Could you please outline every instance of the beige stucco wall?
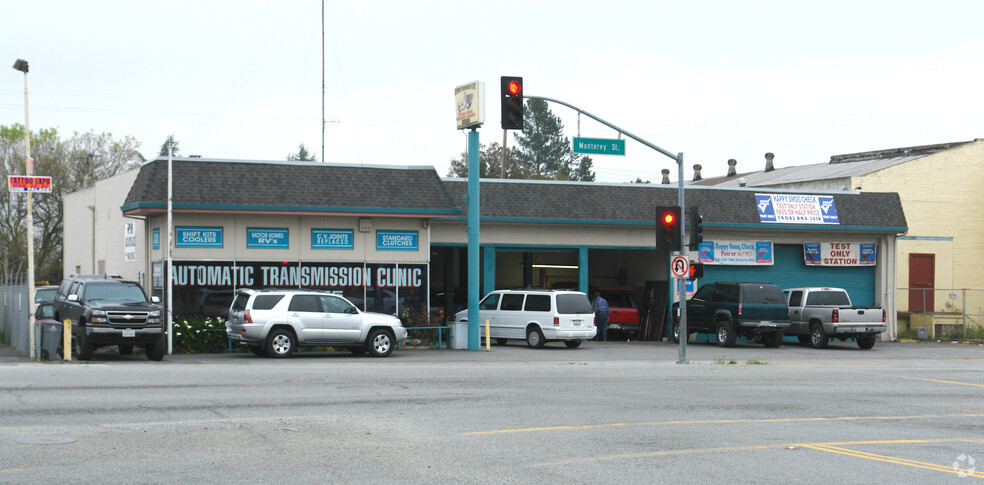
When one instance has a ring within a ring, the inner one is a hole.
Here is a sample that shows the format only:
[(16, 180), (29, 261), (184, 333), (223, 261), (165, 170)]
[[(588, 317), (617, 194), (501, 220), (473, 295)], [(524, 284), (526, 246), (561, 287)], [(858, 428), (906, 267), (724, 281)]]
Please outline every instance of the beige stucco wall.
[[(94, 187), (66, 195), (63, 201), (64, 234), (63, 257), (65, 274), (76, 273), (91, 274), (99, 272), (100, 266), (104, 267), (106, 273), (119, 275), (126, 279), (146, 282), (145, 255), (142, 250), (146, 245), (145, 233), (142, 220), (123, 217), (120, 210), (138, 173), (139, 169), (96, 182)], [(124, 255), (124, 229), (127, 222), (135, 223), (136, 241), (136, 262), (126, 262)]]
[[(965, 145), (924, 157), (861, 177), (855, 177), (851, 183), (865, 191), (895, 192), (899, 194), (909, 229), (905, 238), (898, 240), (898, 287), (903, 288), (908, 286), (909, 277), (908, 268), (909, 255), (913, 253), (935, 254), (935, 287), (939, 289), (984, 288), (984, 220), (979, 216), (984, 209), (984, 191), (980, 188), (984, 177), (984, 140), (977, 140)], [(936, 298), (938, 310), (947, 300), (948, 292), (939, 292)], [(904, 298), (900, 298), (900, 311), (905, 311), (907, 303)]]

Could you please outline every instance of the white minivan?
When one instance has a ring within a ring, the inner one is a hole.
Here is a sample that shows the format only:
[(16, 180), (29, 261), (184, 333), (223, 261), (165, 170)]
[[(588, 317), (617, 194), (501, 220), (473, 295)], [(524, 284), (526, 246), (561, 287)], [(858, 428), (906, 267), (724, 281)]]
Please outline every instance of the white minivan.
[[(479, 326), (484, 338), (487, 319), (491, 335), (498, 345), (503, 345), (510, 339), (525, 339), (529, 347), (542, 348), (547, 341), (563, 341), (568, 348), (577, 348), (584, 339), (592, 339), (596, 334), (597, 330), (594, 323), (594, 312), (590, 301), (584, 293), (569, 290), (521, 289), (519, 290), (495, 290), (484, 297), (479, 304)], [(468, 323), (468, 309), (455, 314), (455, 323)]]

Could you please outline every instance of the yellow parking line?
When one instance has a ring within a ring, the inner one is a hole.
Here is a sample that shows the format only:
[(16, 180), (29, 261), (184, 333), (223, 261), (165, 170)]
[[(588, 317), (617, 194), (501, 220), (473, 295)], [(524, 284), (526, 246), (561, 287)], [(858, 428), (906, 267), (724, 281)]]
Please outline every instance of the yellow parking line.
[(548, 431), (598, 429), (621, 427), (631, 427), (698, 424), (737, 424), (786, 422), (790, 423), (801, 422), (846, 421), (906, 420), (921, 419), (938, 419), (956, 417), (984, 417), (984, 414), (948, 414), (946, 415), (912, 415), (908, 416), (826, 417), (794, 418), (729, 419), (711, 420), (682, 420), (647, 422), (629, 423), (615, 423), (584, 425), (572, 425), (507, 429), (466, 432), (460, 436), (492, 435), (496, 434), (521, 433)]
[[(949, 473), (978, 478), (984, 478), (984, 472), (979, 472), (975, 470), (954, 468), (950, 466), (872, 453), (849, 449), (821, 443), (809, 444), (792, 445), (825, 452), (838, 454), (871, 460)], [(953, 441), (969, 441), (967, 440), (899, 440), (897, 441), (862, 442), (845, 443), (849, 445), (866, 444), (901, 444), (924, 443), (933, 443)]]

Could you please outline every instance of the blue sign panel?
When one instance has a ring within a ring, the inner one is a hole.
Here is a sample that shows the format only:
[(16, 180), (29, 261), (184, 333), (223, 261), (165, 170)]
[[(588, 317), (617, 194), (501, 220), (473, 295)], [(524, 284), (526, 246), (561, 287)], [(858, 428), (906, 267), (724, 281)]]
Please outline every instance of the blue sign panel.
[(377, 250), (393, 250), (418, 251), (418, 231), (377, 231)]
[(153, 228), (152, 233), (152, 249), (156, 250), (160, 250), (160, 228)]
[(223, 227), (189, 226), (179, 226), (175, 228), (175, 247), (182, 248), (223, 248)]
[(289, 232), (287, 228), (247, 228), (247, 248), (261, 248), (284, 249), (289, 248)]
[(835, 205), (833, 196), (825, 196), (786, 194), (754, 194), (761, 223), (815, 224), (839, 224), (839, 219)]
[(311, 249), (354, 249), (354, 231), (349, 229), (311, 229)]

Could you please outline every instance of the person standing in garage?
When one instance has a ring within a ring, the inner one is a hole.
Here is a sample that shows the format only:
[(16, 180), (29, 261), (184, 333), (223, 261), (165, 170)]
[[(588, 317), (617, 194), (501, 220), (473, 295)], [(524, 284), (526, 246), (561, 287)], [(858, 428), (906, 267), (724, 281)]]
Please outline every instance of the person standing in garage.
[(607, 341), (607, 330), (609, 315), (609, 303), (601, 296), (600, 292), (595, 292), (594, 296), (593, 305), (595, 316), (595, 324), (598, 328), (597, 333), (594, 340), (603, 341)]

